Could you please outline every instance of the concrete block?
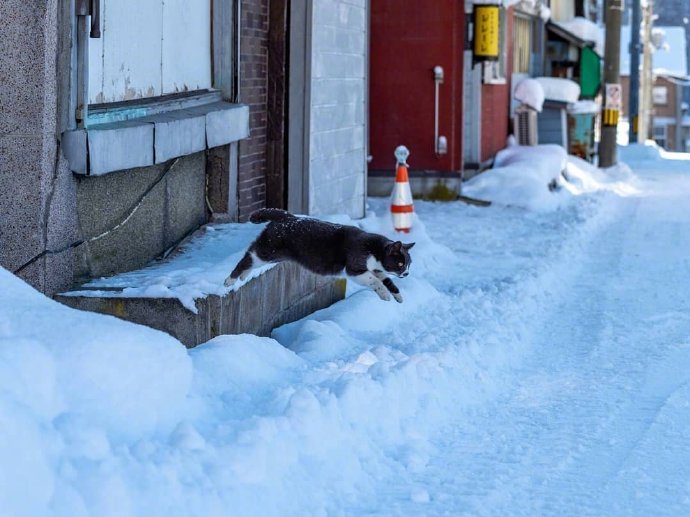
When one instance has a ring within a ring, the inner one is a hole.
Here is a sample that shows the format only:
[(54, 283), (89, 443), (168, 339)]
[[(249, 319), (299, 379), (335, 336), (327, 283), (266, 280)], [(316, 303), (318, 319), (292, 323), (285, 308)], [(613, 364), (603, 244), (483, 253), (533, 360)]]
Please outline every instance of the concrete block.
[(82, 129), (77, 129), (64, 132), (61, 137), (61, 149), (64, 156), (67, 160), (69, 164), (70, 170), (76, 173), (84, 175), (88, 174), (88, 140), (86, 130)]
[[(345, 280), (320, 277), (317, 281), (316, 276), (292, 264), (281, 264), (244, 284), (238, 291), (229, 293), (222, 297), (213, 295), (196, 301), (197, 315), (188, 310), (176, 299), (114, 298), (97, 298), (61, 295), (57, 296), (58, 301), (75, 308), (109, 314), (133, 322), (147, 325), (171, 334), (190, 348), (222, 334), (252, 333), (259, 335), (270, 335), (271, 330), (277, 326), (302, 318), (343, 298), (345, 294)], [(294, 299), (284, 306), (284, 298), (278, 297), (287, 274), (300, 283), (294, 285)]]
[(196, 153), (179, 159), (177, 163), (172, 167), (165, 178), (164, 247), (168, 248), (176, 244), (187, 235), (206, 222), (205, 188), (206, 174), (205, 153)]
[(17, 276), (29, 284), (36, 289), (42, 292), (44, 291), (46, 280), (46, 276), (45, 257), (41, 257), (27, 266), (17, 273)]
[(312, 82), (312, 89), (311, 93), (312, 99), (312, 106), (328, 105), (333, 104), (357, 104), (363, 106), (364, 100), (365, 85), (363, 79), (359, 78), (336, 79), (332, 78), (315, 78)]
[(172, 164), (168, 164), (169, 169), (161, 165), (130, 170), (97, 177), (79, 177), (77, 184), (78, 213), (82, 239), (86, 242), (77, 248), (75, 260), (77, 278), (97, 277), (139, 268), (164, 252), (206, 221), (204, 194), (205, 188), (205, 161), (204, 152), (183, 157)]
[(180, 117), (168, 114), (163, 114), (147, 118), (154, 122), (155, 128), (154, 138), (155, 160), (156, 164), (162, 163), (174, 158), (206, 150), (206, 120), (205, 116), (187, 117)]
[(230, 105), (226, 103), (218, 103), (223, 105), (216, 110), (210, 110), (206, 116), (206, 138), (208, 147), (212, 148), (238, 141), (247, 138), (250, 132), (249, 125), (249, 106), (243, 105)]
[(45, 190), (50, 193), (50, 201), (46, 200), (47, 216), (46, 224), (47, 238), (47, 249), (52, 250), (65, 249), (78, 240), (78, 233), (76, 221), (77, 208), (76, 195), (76, 178), (69, 169), (67, 162), (61, 155), (57, 163), (57, 168), (54, 180), (47, 185)]
[(72, 249), (68, 249), (59, 253), (49, 254), (44, 257), (45, 276), (43, 288), (43, 292), (51, 295), (55, 293), (65, 291), (73, 286), (74, 256)]
[(0, 108), (0, 134), (33, 135), (55, 132), (56, 72), (55, 68), (57, 10), (53, 1), (24, 0), (3, 0), (0, 4), (0, 19), (2, 23), (0, 34)]
[(89, 175), (100, 175), (115, 171), (119, 171), (127, 169), (146, 166), (154, 164), (154, 124), (137, 122), (120, 122), (112, 124), (103, 124), (90, 127), (88, 131), (89, 161)]
[(0, 193), (0, 213), (4, 215), (0, 219), (0, 265), (10, 270), (15, 270), (43, 250), (44, 231), (42, 214), (43, 210), (42, 188), (43, 174), (49, 172), (43, 170), (44, 137), (0, 136)]
[(157, 182), (162, 172), (160, 168), (145, 168), (97, 177), (84, 177), (77, 180), (77, 210), (82, 239), (86, 242), (75, 249), (75, 254), (84, 256), (76, 259), (76, 265), (87, 268), (75, 270), (75, 277), (84, 279), (104, 276), (141, 267), (165, 250), (165, 212), (166, 194), (164, 181)]
[(273, 278), (273, 275), (265, 278), (262, 274), (259, 281), (251, 281), (244, 285), (239, 291), (238, 317), (237, 326), (238, 333), (259, 333), (263, 326), (264, 322), (264, 315), (262, 311), (262, 289), (261, 282), (265, 282), (269, 278)]

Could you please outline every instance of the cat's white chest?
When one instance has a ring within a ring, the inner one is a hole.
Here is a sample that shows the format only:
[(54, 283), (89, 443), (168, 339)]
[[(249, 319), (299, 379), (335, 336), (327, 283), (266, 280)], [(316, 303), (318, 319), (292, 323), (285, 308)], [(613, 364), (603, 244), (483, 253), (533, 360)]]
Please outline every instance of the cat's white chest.
[(374, 257), (373, 255), (369, 255), (367, 258), (366, 262), (367, 270), (372, 271), (384, 271), (384, 268), (381, 262)]

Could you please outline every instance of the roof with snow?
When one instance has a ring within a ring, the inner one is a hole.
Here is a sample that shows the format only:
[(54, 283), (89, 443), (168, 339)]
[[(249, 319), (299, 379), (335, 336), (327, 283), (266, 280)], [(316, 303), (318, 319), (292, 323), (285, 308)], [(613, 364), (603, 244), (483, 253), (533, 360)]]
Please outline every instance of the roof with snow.
[(582, 17), (576, 17), (571, 20), (558, 22), (550, 22), (558, 27), (577, 37), (580, 41), (592, 43), (596, 52), (602, 57), (604, 53), (604, 33), (603, 29), (592, 22)]
[[(686, 51), (687, 42), (684, 27), (654, 27), (654, 29), (661, 29), (665, 34), (665, 39), (666, 45), (662, 48), (655, 51), (652, 55), (654, 73), (660, 75), (667, 75), (677, 77), (684, 77), (688, 75)], [(628, 50), (631, 36), (630, 26), (623, 26), (621, 29), (621, 63), (620, 74), (626, 76), (630, 74), (630, 54)], [(642, 56), (639, 61), (642, 63)]]

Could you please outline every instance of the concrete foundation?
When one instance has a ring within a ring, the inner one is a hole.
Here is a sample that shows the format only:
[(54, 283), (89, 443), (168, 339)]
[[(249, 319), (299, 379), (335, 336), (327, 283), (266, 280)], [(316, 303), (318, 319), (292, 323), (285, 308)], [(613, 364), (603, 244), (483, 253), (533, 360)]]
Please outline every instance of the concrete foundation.
[(180, 158), (161, 165), (146, 167), (100, 176), (77, 176), (77, 209), (81, 244), (75, 248), (75, 278), (77, 282), (140, 268), (175, 245), (206, 221), (205, 198), (205, 153), (201, 152)]
[[(462, 179), (460, 173), (444, 173), (416, 171), (410, 171), (409, 178), (411, 190), (414, 198), (437, 200), (455, 200), (461, 193), (461, 187)], [(391, 195), (395, 180), (395, 171), (370, 171), (367, 180), (367, 190), (369, 196), (380, 197), (387, 197)]]
[(112, 315), (122, 319), (149, 326), (167, 332), (189, 347), (193, 347), (219, 335), (247, 333), (268, 336), (273, 328), (302, 318), (319, 309), (324, 308), (344, 298), (346, 283), (344, 278), (319, 277), (292, 263), (281, 263), (245, 284), (237, 290), (222, 297), (212, 295), (196, 301), (196, 314), (186, 308), (176, 299), (156, 298), (92, 297), (57, 295), (56, 300), (74, 308)]

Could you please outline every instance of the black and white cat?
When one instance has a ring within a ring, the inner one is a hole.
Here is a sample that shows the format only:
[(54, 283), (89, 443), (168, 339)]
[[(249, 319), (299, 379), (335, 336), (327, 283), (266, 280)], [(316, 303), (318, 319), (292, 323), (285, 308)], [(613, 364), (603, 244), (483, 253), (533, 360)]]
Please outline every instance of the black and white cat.
[(325, 222), (310, 218), (300, 218), (280, 209), (262, 209), (250, 214), (251, 223), (269, 223), (249, 248), (225, 282), (225, 286), (232, 286), (238, 279), (245, 280), (251, 269), (270, 262), (293, 261), (313, 272), (322, 275), (337, 275), (344, 272), (357, 283), (373, 289), (382, 300), (389, 301), (392, 295), (397, 302), (402, 303), (403, 299), (398, 288), (386, 274), (393, 274), (401, 278), (408, 275), (411, 262), (409, 251), (414, 245), (390, 240), (381, 235), (366, 232), (356, 227)]

